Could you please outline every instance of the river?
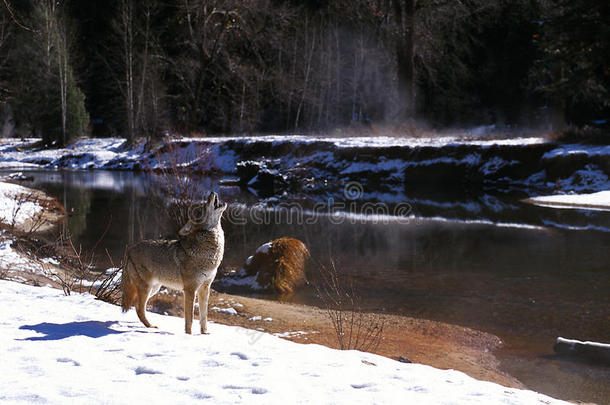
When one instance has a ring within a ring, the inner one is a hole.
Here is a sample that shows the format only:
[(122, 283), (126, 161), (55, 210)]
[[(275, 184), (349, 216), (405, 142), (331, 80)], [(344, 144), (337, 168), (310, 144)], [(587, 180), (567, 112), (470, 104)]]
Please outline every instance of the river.
[[(200, 177), (195, 179), (203, 188), (217, 190), (222, 199), (233, 204), (229, 215), (225, 215), (226, 252), (221, 270), (239, 269), (260, 244), (278, 237), (289, 236), (303, 240), (313, 254), (308, 268), (314, 280), (319, 263), (327, 266), (332, 259), (339, 272), (351, 275), (365, 310), (382, 311), (436, 320), (470, 327), (497, 334), (506, 343), (497, 354), (503, 368), (532, 389), (565, 399), (610, 403), (610, 368), (566, 360), (554, 357), (552, 348), (556, 336), (610, 342), (610, 233), (602, 227), (573, 227), (574, 223), (610, 223), (610, 212), (562, 210), (532, 206), (520, 202), (518, 196), (504, 195), (494, 197), (509, 210), (502, 214), (502, 221), (476, 220), (447, 207), (456, 207), (452, 194), (436, 196), (436, 210), (428, 204), (423, 212), (418, 211), (418, 199), (408, 200), (408, 215), (400, 217), (327, 215), (323, 210), (311, 210), (289, 214), (271, 203), (262, 208), (256, 195), (217, 178)], [(120, 260), (125, 246), (141, 239), (171, 236), (176, 231), (162, 209), (164, 202), (154, 175), (145, 173), (102, 171), (45, 171), (27, 171), (34, 179), (26, 185), (43, 190), (59, 200), (70, 214), (70, 229), (75, 241), (87, 248), (102, 238), (97, 248), (101, 266), (109, 265), (105, 251), (116, 261)], [(320, 306), (313, 288), (306, 287), (285, 300)], [(266, 299), (281, 299), (266, 294)], [(393, 213), (398, 203), (387, 211)]]

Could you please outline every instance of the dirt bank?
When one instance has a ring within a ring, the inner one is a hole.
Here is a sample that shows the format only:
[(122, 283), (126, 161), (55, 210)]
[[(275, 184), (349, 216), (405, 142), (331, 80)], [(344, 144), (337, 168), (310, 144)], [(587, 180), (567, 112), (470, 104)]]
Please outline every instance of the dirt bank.
[[(523, 384), (513, 377), (498, 370), (499, 363), (492, 351), (501, 345), (500, 339), (494, 335), (454, 325), (402, 316), (379, 314), (384, 321), (383, 339), (375, 353), (395, 359), (401, 358), (443, 369), (457, 369), (477, 379), (495, 382), (509, 387), (524, 388)], [(268, 333), (277, 334), (287, 339), (301, 343), (315, 343), (337, 348), (336, 334), (325, 311), (315, 307), (252, 298), (220, 293), (213, 291), (210, 300), (209, 319), (216, 322), (264, 331)], [(152, 309), (158, 312), (173, 315), (182, 316), (182, 294), (172, 292), (158, 295), (149, 301)], [(229, 307), (237, 310), (237, 315), (218, 311)], [(137, 315), (133, 312), (134, 320)]]

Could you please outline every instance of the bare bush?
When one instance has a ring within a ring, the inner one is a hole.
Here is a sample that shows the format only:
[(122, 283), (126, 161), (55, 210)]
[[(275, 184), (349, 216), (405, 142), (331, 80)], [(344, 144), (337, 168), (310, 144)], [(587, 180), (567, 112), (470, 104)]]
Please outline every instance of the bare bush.
[[(35, 192), (31, 192), (27, 193), (18, 193), (14, 198), (16, 203), (13, 207), (11, 215), (10, 228), (12, 232), (16, 231), (17, 229), (29, 235), (37, 232), (42, 227), (48, 223), (46, 212), (55, 208), (55, 203), (49, 199), (42, 198)], [(29, 217), (20, 228), (18, 219), (19, 215), (28, 203), (35, 205), (40, 207), (35, 214), (27, 216)]]
[(121, 283), (122, 273), (125, 266), (125, 262), (123, 259), (118, 268), (113, 265), (103, 273), (98, 273), (98, 276), (91, 285), (89, 292), (96, 296), (100, 300), (114, 304), (119, 305), (121, 298)]
[[(117, 277), (114, 271), (108, 275), (101, 273), (97, 267), (96, 251), (111, 226), (109, 222), (106, 229), (91, 248), (85, 249), (80, 245), (75, 244), (68, 227), (58, 233), (57, 238), (52, 242), (43, 244), (36, 249), (36, 257), (57, 257), (57, 265), (51, 265), (47, 262), (42, 262), (46, 275), (59, 284), (66, 295), (70, 295), (73, 291), (78, 292), (88, 292), (98, 296), (98, 292), (102, 297), (112, 297), (112, 280)], [(112, 265), (111, 268), (115, 268), (110, 257), (106, 251)]]
[[(189, 212), (193, 207), (193, 203), (199, 201), (203, 201), (206, 190), (192, 178), (189, 174), (193, 169), (189, 166), (189, 171), (180, 163), (183, 156), (178, 142), (166, 137), (162, 147), (157, 150), (156, 155), (157, 161), (161, 164), (156, 174), (156, 178), (163, 195), (162, 202), (163, 206), (161, 207), (171, 220), (173, 225), (176, 230), (182, 227), (189, 220)], [(199, 156), (196, 158), (202, 160), (206, 158), (205, 156)]]
[(364, 312), (361, 305), (361, 299), (355, 288), (353, 281), (340, 280), (335, 264), (332, 260), (328, 268), (320, 263), (320, 279), (313, 282), (318, 295), (326, 309), (327, 314), (333, 326), (338, 346), (342, 350), (358, 350), (372, 352), (377, 350), (383, 338), (384, 321), (380, 314)]
[(0, 267), (0, 280), (7, 280), (8, 278), (9, 268)]

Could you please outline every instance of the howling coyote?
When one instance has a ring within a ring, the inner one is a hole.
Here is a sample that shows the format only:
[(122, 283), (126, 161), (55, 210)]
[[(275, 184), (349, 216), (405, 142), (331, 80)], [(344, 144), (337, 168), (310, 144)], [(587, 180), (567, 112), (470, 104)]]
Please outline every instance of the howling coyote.
[(228, 204), (219, 202), (218, 195), (211, 191), (206, 203), (201, 208), (201, 215), (196, 218), (189, 218), (188, 222), (179, 230), (179, 240), (145, 240), (128, 249), (126, 266), (122, 277), (122, 307), (124, 313), (135, 305), (138, 317), (146, 327), (153, 327), (146, 318), (145, 312), (148, 299), (159, 291), (162, 286), (182, 290), (184, 294), (185, 332), (190, 334), (194, 312), (194, 296), (198, 291), (201, 333), (207, 333), (207, 311), (210, 286), (215, 277), (219, 265), (223, 257), (224, 249), (224, 234), (219, 221)]

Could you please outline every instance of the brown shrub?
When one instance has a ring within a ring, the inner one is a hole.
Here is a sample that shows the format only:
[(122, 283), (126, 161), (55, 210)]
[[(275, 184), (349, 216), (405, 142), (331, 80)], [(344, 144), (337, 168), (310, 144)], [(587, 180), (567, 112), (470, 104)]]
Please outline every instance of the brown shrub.
[(304, 243), (297, 239), (284, 237), (272, 241), (260, 247), (252, 257), (245, 264), (244, 269), (249, 276), (257, 275), (256, 281), (262, 286), (276, 292), (283, 294), (291, 293), (306, 282), (305, 264), (310, 255), (308, 250)]

